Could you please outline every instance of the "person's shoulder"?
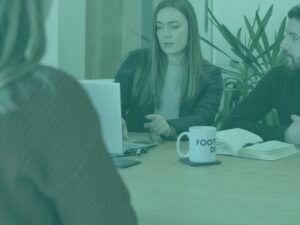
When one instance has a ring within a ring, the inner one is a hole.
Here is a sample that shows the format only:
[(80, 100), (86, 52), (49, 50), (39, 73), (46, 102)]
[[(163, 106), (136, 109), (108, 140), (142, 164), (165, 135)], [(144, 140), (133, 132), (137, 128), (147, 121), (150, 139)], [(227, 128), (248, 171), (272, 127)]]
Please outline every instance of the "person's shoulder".
[(129, 71), (134, 71), (137, 67), (142, 65), (147, 62), (147, 61), (149, 54), (149, 49), (145, 48), (140, 48), (142, 49), (136, 49), (127, 53), (123, 58), (121, 62), (120, 70), (128, 72)]
[(204, 59), (201, 63), (202, 71), (204, 78), (207, 82), (212, 82), (216, 81), (221, 82), (222, 76), (222, 70), (217, 66), (205, 60)]
[(50, 99), (56, 95), (58, 95), (62, 92), (67, 92), (72, 89), (72, 90), (79, 91), (82, 89), (80, 85), (75, 78), (60, 70), (47, 66), (42, 65), (38, 65), (33, 68), (25, 73), (9, 85), (7, 85), (7, 90), (11, 93), (12, 99), (18, 103), (27, 105), (28, 101), (41, 99), (45, 98)]
[(149, 55), (149, 50), (150, 52), (149, 48), (140, 48), (138, 49), (133, 50), (129, 52), (128, 51), (128, 56), (135, 57), (142, 57), (147, 55), (148, 53)]
[(68, 101), (73, 102), (74, 98), (78, 103), (85, 104), (85, 102), (89, 102), (89, 98), (83, 88), (80, 84), (74, 77), (63, 71), (49, 66), (40, 65), (32, 72), (31, 85), (35, 91), (33, 92), (37, 93), (38, 92), (40, 96), (39, 99), (45, 99), (48, 101), (53, 101), (66, 102)]
[(33, 75), (39, 84), (40, 88), (35, 91), (36, 97), (31, 98), (31, 102), (34, 98), (40, 105), (39, 107), (49, 108), (51, 105), (52, 111), (57, 113), (64, 112), (69, 112), (69, 115), (80, 118), (84, 115), (89, 115), (90, 118), (97, 118), (96, 112), (89, 97), (87, 93), (82, 86), (74, 77), (63, 71), (58, 69), (47, 66), (40, 65), (34, 72)]
[(269, 79), (276, 80), (279, 82), (294, 82), (299, 78), (298, 73), (297, 75), (295, 71), (292, 71), (288, 70), (285, 66), (281, 65), (282, 66), (279, 66), (272, 68), (266, 76), (270, 77), (269, 78)]
[(32, 72), (35, 78), (42, 76), (43, 76), (50, 79), (51, 81), (58, 82), (63, 82), (72, 83), (76, 82), (76, 79), (66, 72), (63, 71), (52, 67), (50, 66), (40, 65)]
[(279, 81), (279, 83), (283, 82), (287, 79), (289, 79), (289, 76), (287, 75), (287, 71), (285, 67), (283, 66), (277, 66), (272, 68), (271, 68), (261, 80), (261, 82), (278, 83)]
[(55, 87), (57, 89), (67, 90), (68, 89), (74, 89), (81, 90), (82, 88), (78, 81), (72, 76), (66, 72), (63, 71), (49, 66), (39, 65), (33, 72), (33, 77), (37, 80), (43, 84), (47, 86), (51, 85)]
[(278, 66), (271, 68), (267, 74), (267, 76), (274, 76), (272, 77), (277, 76), (277, 77), (284, 76), (286, 74), (286, 70), (284, 66)]
[(221, 75), (221, 69), (217, 66), (213, 64), (206, 60), (203, 60), (201, 63), (202, 70), (205, 74), (206, 73), (210, 75)]
[(136, 49), (132, 51), (131, 51), (124, 56), (126, 57), (124, 57), (127, 63), (139, 63), (141, 61), (146, 60), (149, 54), (149, 49), (145, 48), (140, 48), (142, 49)]

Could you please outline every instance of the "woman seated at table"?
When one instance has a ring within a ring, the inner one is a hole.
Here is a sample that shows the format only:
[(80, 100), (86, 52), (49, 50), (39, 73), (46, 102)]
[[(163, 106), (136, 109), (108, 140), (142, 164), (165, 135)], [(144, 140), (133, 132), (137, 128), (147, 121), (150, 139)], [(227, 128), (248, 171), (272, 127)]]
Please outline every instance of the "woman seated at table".
[(7, 225), (136, 225), (137, 221), (131, 205), (128, 192), (109, 156), (102, 138), (97, 114), (86, 94), (80, 85), (70, 76), (58, 70), (40, 64), (45, 48), (44, 20), (51, 2), (47, 0), (0, 0), (0, 7), (0, 152), (0, 225)]
[(222, 85), (221, 70), (204, 60), (201, 51), (197, 19), (192, 5), (186, 0), (163, 0), (156, 8), (154, 12), (152, 39), (151, 47), (147, 49), (139, 49), (129, 53), (125, 60), (122, 63), (115, 78), (115, 82), (119, 82), (121, 87), (122, 113), (122, 118), (124, 119), (125, 131), (129, 130), (135, 132), (141, 132), (149, 130), (154, 133), (166, 137), (174, 137), (179, 133), (188, 130), (189, 126), (204, 125), (212, 125), (218, 109), (222, 93)]

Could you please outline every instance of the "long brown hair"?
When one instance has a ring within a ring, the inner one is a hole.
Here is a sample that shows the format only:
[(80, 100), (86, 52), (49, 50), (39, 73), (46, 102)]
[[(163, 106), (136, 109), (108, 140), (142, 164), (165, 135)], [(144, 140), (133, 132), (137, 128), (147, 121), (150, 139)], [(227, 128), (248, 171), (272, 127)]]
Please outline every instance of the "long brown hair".
[(45, 0), (1, 0), (0, 3), (0, 88), (17, 79), (35, 67), (39, 62), (44, 53), (45, 47), (45, 38), (43, 13), (43, 9), (42, 5)]
[(198, 24), (195, 12), (192, 6), (188, 0), (163, 0), (156, 8), (153, 16), (152, 35), (152, 39), (151, 47), (148, 52), (146, 59), (142, 61), (136, 72), (136, 74), (133, 86), (133, 97), (139, 98), (139, 103), (143, 105), (147, 105), (152, 103), (156, 106), (160, 104), (160, 98), (168, 63), (167, 56), (161, 49), (156, 35), (157, 31), (156, 23), (157, 15), (161, 9), (168, 7), (172, 7), (180, 11), (186, 18), (188, 22), (189, 37), (186, 49), (186, 76), (184, 76), (183, 85), (182, 101), (189, 101), (201, 90), (201, 85), (199, 86), (205, 75), (202, 69), (203, 62), (204, 62), (200, 46)]

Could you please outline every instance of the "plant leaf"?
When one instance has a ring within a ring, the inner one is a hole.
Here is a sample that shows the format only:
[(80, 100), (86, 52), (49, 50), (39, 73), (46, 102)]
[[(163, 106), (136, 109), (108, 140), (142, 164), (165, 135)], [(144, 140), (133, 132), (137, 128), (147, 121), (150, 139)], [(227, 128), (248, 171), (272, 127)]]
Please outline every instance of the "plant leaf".
[(212, 42), (201, 36), (199, 36), (200, 40), (204, 42), (220, 52), (229, 58), (232, 59), (232, 57), (228, 54), (212, 43)]
[(237, 32), (237, 36), (238, 40), (242, 41), (241, 40), (241, 36), (242, 28), (241, 26)]
[[(250, 40), (255, 40), (256, 38), (256, 36), (255, 32), (248, 19), (245, 15), (244, 18), (244, 20), (249, 34), (250, 36)], [(264, 51), (259, 41), (259, 38), (261, 37), (257, 37), (258, 38), (256, 42), (255, 46), (254, 46), (258, 53), (260, 54)], [(265, 64), (268, 64), (268, 61), (266, 57), (264, 57), (262, 58)]]
[[(254, 46), (258, 44), (257, 43), (262, 36), (262, 35), (265, 31), (265, 27), (266, 27), (272, 14), (273, 6), (273, 4), (269, 9), (261, 22), (261, 23), (258, 24), (258, 29), (253, 39), (252, 39), (253, 41), (250, 47), (250, 48), (249, 52), (250, 51), (256, 47)], [(256, 18), (259, 18), (258, 13)]]
[(150, 43), (150, 41), (151, 43), (150, 38), (146, 37), (147, 36), (142, 35), (134, 30), (130, 28), (129, 29), (130, 31), (137, 36), (142, 38), (144, 40)]
[[(265, 17), (264, 17), (263, 21), (261, 21), (260, 17), (258, 13), (256, 13), (256, 17), (255, 18), (257, 22), (258, 26), (262, 26), (264, 22), (263, 22), (265, 20), (269, 21), (271, 15), (273, 10), (273, 4), (272, 4), (269, 9)], [(270, 44), (269, 43), (268, 37), (267, 36), (265, 30), (262, 32), (262, 36), (261, 36), (264, 47), (266, 49), (268, 48)], [(271, 61), (271, 55), (270, 53), (265, 56), (267, 57), (269, 62)]]
[(233, 35), (225, 25), (220, 23), (213, 14), (209, 8), (208, 10), (209, 14), (211, 18), (211, 19), (214, 23), (217, 28), (229, 45), (237, 51), (241, 51), (241, 49), (245, 51), (246, 50), (247, 50), (246, 46), (237, 38)]
[(286, 18), (284, 18), (281, 24), (277, 35), (275, 39), (275, 42), (277, 46), (276, 49), (275, 47), (272, 53), (272, 57), (270, 62), (271, 66), (276, 65), (279, 58), (280, 58), (280, 53), (279, 55), (280, 49), (280, 45), (284, 38), (285, 29), (286, 25)]

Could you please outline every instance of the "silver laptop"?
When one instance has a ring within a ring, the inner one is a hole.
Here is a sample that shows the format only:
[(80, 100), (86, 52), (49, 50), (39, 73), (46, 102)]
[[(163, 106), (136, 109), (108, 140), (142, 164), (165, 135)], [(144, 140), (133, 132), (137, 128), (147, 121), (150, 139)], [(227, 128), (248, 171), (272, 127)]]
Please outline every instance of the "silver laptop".
[(82, 80), (79, 81), (89, 96), (99, 116), (102, 132), (103, 138), (106, 145), (110, 154), (118, 156), (123, 155), (128, 155), (139, 154), (146, 150), (150, 147), (156, 146), (158, 144), (145, 141), (137, 142), (127, 141), (123, 143), (122, 132), (121, 111), (120, 88), (118, 83), (114, 83), (110, 80)]
[(86, 91), (90, 98), (99, 116), (102, 132), (103, 138), (109, 152), (112, 154), (120, 155), (123, 154), (122, 139), (121, 111), (120, 96), (120, 89), (119, 84), (107, 81), (97, 80), (81, 80), (80, 82), (83, 87)]

